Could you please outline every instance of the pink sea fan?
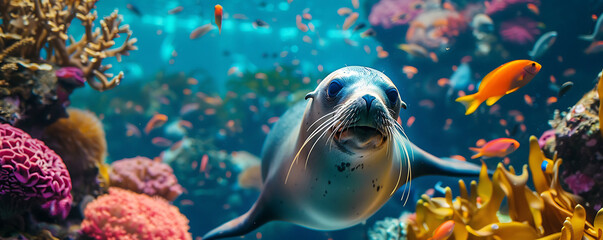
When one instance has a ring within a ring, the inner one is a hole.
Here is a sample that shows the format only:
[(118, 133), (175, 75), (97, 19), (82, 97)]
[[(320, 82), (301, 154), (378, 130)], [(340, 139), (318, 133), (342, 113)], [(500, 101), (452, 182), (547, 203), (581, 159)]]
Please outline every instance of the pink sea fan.
[(407, 24), (414, 19), (417, 15), (423, 11), (424, 5), (424, 1), (420, 0), (381, 0), (376, 4), (372, 7), (371, 12), (369, 16), (369, 21), (371, 25), (376, 26), (380, 26), (386, 29), (388, 29), (394, 26), (403, 25)]
[(490, 16), (491, 16), (497, 13), (502, 12), (506, 10), (513, 5), (522, 4), (526, 5), (530, 3), (537, 5), (537, 6), (541, 4), (539, 0), (493, 0), (491, 1), (487, 1), (485, 2), (486, 10), (486, 14)]
[(171, 167), (164, 163), (154, 161), (148, 158), (139, 156), (134, 158), (120, 160), (112, 163), (110, 175), (110, 185), (112, 186), (130, 190), (134, 192), (146, 194), (150, 196), (160, 196), (170, 201), (174, 200), (183, 192), (183, 188), (178, 182)]
[(95, 239), (117, 240), (158, 239), (189, 240), (193, 238), (189, 232), (188, 219), (180, 213), (177, 207), (171, 205), (165, 200), (161, 198), (154, 198), (146, 195), (134, 193), (130, 191), (117, 188), (109, 188), (109, 194), (103, 195), (87, 205), (84, 212), (85, 218), (81, 225), (81, 231), (85, 234)]
[(564, 179), (565, 183), (567, 184), (574, 194), (579, 194), (581, 193), (590, 191), (592, 187), (593, 187), (595, 183), (592, 178), (580, 172), (576, 172), (576, 173), (569, 176)]
[(519, 45), (523, 45), (528, 44), (534, 42), (536, 36), (540, 35), (540, 31), (538, 28), (538, 23), (530, 18), (524, 17), (519, 17), (504, 22), (500, 24), (499, 33), (503, 41)]
[[(27, 133), (8, 124), (2, 124), (0, 127), (0, 198), (3, 202), (7, 202), (29, 206), (34, 205), (41, 205), (44, 209), (48, 210), (51, 215), (65, 218), (68, 214), (70, 210), (72, 202), (71, 188), (72, 188), (70, 176), (63, 161), (54, 151), (50, 149), (41, 141), (36, 139), (32, 139)], [(7, 208), (16, 208), (16, 206), (0, 206), (0, 213)]]

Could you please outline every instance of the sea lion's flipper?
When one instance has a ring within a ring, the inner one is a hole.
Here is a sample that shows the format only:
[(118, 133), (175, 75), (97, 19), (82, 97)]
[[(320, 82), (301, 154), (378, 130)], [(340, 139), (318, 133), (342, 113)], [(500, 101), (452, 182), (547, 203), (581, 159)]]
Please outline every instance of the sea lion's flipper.
[(202, 239), (205, 240), (218, 239), (223, 238), (240, 236), (248, 233), (256, 229), (272, 219), (268, 216), (271, 215), (266, 211), (261, 195), (260, 197), (248, 212), (230, 221), (225, 223), (205, 234)]
[(442, 159), (434, 156), (423, 150), (412, 143), (408, 142), (412, 150), (414, 156), (411, 160), (412, 169), (411, 169), (413, 178), (426, 175), (441, 175), (461, 177), (469, 176), (478, 177), (482, 166), (454, 159)]

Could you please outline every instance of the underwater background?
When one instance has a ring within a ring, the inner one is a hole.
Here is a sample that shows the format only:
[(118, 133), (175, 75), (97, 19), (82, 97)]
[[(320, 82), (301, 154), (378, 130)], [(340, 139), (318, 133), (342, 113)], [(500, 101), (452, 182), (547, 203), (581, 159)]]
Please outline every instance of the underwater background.
[[(514, 170), (505, 173), (508, 180), (498, 180), (506, 197), (491, 214), (491, 222), (515, 222), (526, 226), (500, 233), (472, 232), (455, 227), (452, 239), (518, 238), (505, 233), (527, 231), (526, 240), (561, 233), (567, 216), (576, 226), (576, 212), (584, 211), (581, 230), (574, 225), (572, 239), (578, 239), (578, 231), (589, 239), (600, 239), (603, 218), (595, 218), (603, 203), (603, 135), (599, 126), (603, 38), (603, 1), (525, 0), (373, 0), (330, 1), (300, 0), (81, 1), (67, 0), (0, 0), (0, 85), (1, 159), (0, 194), (0, 238), (6, 239), (108, 239), (110, 234), (117, 239), (198, 239), (213, 228), (246, 212), (256, 200), (261, 190), (260, 155), (267, 133), (289, 107), (300, 101), (330, 73), (345, 66), (364, 66), (380, 70), (393, 81), (407, 107), (398, 118), (411, 142), (435, 156), (486, 165), (491, 170), (511, 167), (522, 174), (532, 159), (540, 160), (530, 168), (530, 180), (513, 186)], [(448, 185), (456, 198), (478, 178), (464, 178), (467, 187), (459, 187), (458, 178), (430, 176), (413, 180), (409, 202), (403, 204), (401, 190), (394, 194), (386, 205), (364, 223), (339, 231), (317, 231), (282, 222), (272, 222), (244, 236), (250, 239), (428, 239), (443, 221), (453, 219), (477, 230), (487, 225), (471, 226), (472, 212), (456, 218), (453, 205), (442, 204)], [(491, 71), (508, 62), (520, 59), (531, 59), (543, 66), (530, 83), (489, 106), (481, 105), (474, 114), (465, 115), (465, 107), (454, 99), (477, 92), (481, 80)], [(472, 159), (472, 149), (499, 138), (512, 138), (521, 144), (514, 152), (499, 157)], [(32, 153), (24, 158), (57, 168), (50, 170), (14, 160), (14, 151), (24, 155), (42, 149), (42, 156), (55, 152), (51, 161)], [(498, 187), (482, 188), (472, 202), (477, 210)], [(558, 208), (548, 206), (542, 185), (553, 190)], [(220, 30), (216, 22), (216, 3), (224, 7)], [(432, 217), (418, 217), (421, 206), (434, 210)], [(536, 191), (535, 197), (516, 197), (524, 188)], [(99, 20), (117, 10), (119, 15), (101, 24)], [(108, 221), (126, 228), (96, 226)], [(39, 184), (46, 177), (61, 184)], [(538, 212), (560, 212), (551, 218)], [(33, 144), (35, 151), (18, 149)], [(120, 217), (106, 215), (120, 211)], [(516, 212), (532, 212), (528, 217)], [(100, 25), (99, 37), (93, 32)]]

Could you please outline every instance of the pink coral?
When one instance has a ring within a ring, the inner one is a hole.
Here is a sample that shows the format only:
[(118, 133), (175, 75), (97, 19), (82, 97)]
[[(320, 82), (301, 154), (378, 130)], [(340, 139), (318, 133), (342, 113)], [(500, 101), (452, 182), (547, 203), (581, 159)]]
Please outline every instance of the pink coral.
[(109, 188), (109, 194), (101, 196), (86, 206), (84, 213), (85, 218), (81, 226), (81, 231), (85, 234), (95, 239), (120, 240), (149, 239), (184, 239), (189, 240), (193, 238), (189, 232), (188, 219), (183, 215), (179, 211), (176, 207), (171, 205), (166, 201), (160, 198), (153, 198), (142, 194), (138, 194), (125, 190), (117, 188)]
[(534, 42), (536, 36), (540, 34), (540, 30), (538, 28), (538, 23), (530, 18), (522, 17), (518, 17), (508, 21), (503, 22), (500, 26), (499, 33), (503, 40), (503, 41), (520, 45), (528, 44)]
[(423, 11), (424, 6), (424, 2), (421, 0), (381, 0), (376, 4), (372, 7), (371, 12), (369, 16), (369, 21), (371, 25), (376, 26), (380, 26), (386, 29), (388, 29), (394, 26), (407, 24), (414, 19), (417, 15)]
[(130, 190), (139, 193), (143, 193), (152, 196), (160, 196), (172, 202), (176, 198), (183, 192), (183, 187), (179, 185), (171, 167), (164, 163), (154, 161), (148, 158), (139, 156), (134, 158), (120, 160), (112, 163), (110, 175), (110, 185), (112, 186)]
[[(64, 218), (68, 215), (72, 202), (72, 196), (70, 192), (72, 187), (70, 176), (63, 161), (54, 151), (50, 149), (41, 141), (36, 139), (32, 139), (27, 133), (8, 124), (1, 124), (0, 129), (0, 197), (3, 201), (20, 204), (31, 205), (39, 205), (48, 210), (50, 214), (54, 216), (58, 215)], [(15, 206), (1, 206), (11, 208), (15, 208)]]
[(538, 5), (540, 4), (539, 0), (493, 0), (491, 1), (487, 1), (485, 2), (486, 10), (486, 14), (491, 16), (492, 15), (506, 10), (513, 5), (524, 4), (526, 5), (530, 3)]
[(575, 194), (579, 194), (581, 193), (590, 191), (592, 187), (593, 187), (595, 183), (592, 178), (580, 172), (576, 172), (576, 173), (569, 176), (565, 178), (565, 182), (573, 192)]

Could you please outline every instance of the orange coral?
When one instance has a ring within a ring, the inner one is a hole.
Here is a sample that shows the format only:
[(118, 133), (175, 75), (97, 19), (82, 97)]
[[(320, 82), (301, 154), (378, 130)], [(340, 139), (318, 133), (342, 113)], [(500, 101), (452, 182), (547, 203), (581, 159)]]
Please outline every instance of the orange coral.
[[(103, 58), (116, 57), (119, 61), (122, 55), (127, 55), (130, 50), (135, 50), (136, 38), (131, 38), (132, 33), (127, 25), (121, 25), (121, 17), (116, 11), (100, 20), (100, 27), (93, 28), (93, 22), (97, 20), (97, 13), (93, 10), (97, 0), (0, 0), (0, 11), (2, 22), (0, 26), (0, 60), (8, 55), (16, 56), (35, 61), (40, 58), (42, 50), (46, 51), (47, 60), (60, 66), (75, 66), (82, 70), (91, 87), (98, 90), (105, 90), (117, 86), (123, 77), (123, 71), (115, 76), (106, 72), (111, 66), (102, 64)], [(67, 30), (75, 18), (79, 19), (84, 27), (84, 34), (77, 42), (73, 36), (67, 35)], [(113, 48), (116, 44), (114, 40), (121, 34), (126, 34), (126, 38), (121, 46)], [(99, 81), (92, 81), (96, 77)], [(30, 47), (22, 47), (26, 45)]]
[(72, 109), (68, 109), (69, 118), (60, 119), (45, 129), (43, 139), (49, 147), (62, 157), (71, 175), (74, 187), (74, 191), (77, 201), (82, 196), (88, 194), (97, 195), (93, 186), (97, 186), (97, 177), (103, 185), (108, 185), (108, 178), (107, 173), (98, 175), (99, 171), (106, 168), (104, 161), (106, 155), (107, 147), (103, 126), (101, 122), (94, 113), (88, 111), (70, 108)]
[(188, 219), (183, 215), (179, 211), (176, 207), (171, 205), (166, 201), (160, 198), (153, 198), (143, 194), (138, 194), (125, 190), (117, 188), (109, 188), (109, 194), (101, 196), (86, 206), (85, 214), (85, 218), (81, 225), (83, 233), (95, 239), (122, 240), (149, 239), (180, 239), (189, 240), (193, 238), (189, 232)]

